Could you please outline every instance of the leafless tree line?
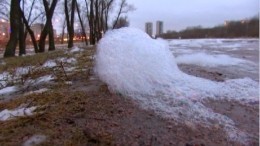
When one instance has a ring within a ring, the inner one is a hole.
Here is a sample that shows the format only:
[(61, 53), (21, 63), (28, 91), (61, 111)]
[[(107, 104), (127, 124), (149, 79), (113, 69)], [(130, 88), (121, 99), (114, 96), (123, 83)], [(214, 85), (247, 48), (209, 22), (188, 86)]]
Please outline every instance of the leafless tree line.
[[(99, 41), (104, 33), (108, 30), (117, 28), (128, 25), (127, 17), (126, 14), (130, 11), (134, 10), (133, 6), (128, 4), (126, 0), (10, 0), (0, 0), (0, 18), (10, 22), (10, 37), (5, 50), (4, 57), (10, 57), (15, 56), (16, 47), (18, 46), (19, 50), (19, 55), (23, 55), (26, 54), (26, 38), (29, 33), (34, 49), (35, 53), (45, 52), (45, 44), (48, 37), (48, 41), (49, 51), (55, 50), (55, 44), (53, 24), (54, 15), (62, 19), (58, 22), (62, 24), (61, 28), (62, 32), (62, 42), (65, 35), (65, 28), (68, 36), (68, 48), (74, 47), (73, 41), (75, 33), (75, 21), (79, 22), (82, 35), (87, 46), (89, 44), (94, 44)], [(44, 23), (43, 28), (41, 31), (39, 40), (37, 41), (35, 34), (31, 26), (36, 22)], [(90, 35), (88, 37), (86, 32)]]

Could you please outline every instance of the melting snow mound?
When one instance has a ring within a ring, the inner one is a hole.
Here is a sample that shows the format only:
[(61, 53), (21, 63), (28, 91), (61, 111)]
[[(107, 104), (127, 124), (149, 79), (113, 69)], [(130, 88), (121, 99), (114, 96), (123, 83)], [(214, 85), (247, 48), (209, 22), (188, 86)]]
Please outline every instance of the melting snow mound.
[(212, 112), (214, 111), (208, 108), (203, 105), (203, 99), (207, 98), (211, 98), (215, 100), (225, 99), (228, 100), (235, 100), (246, 104), (250, 102), (259, 102), (258, 97), (258, 92), (259, 84), (256, 82), (248, 78), (233, 80), (228, 80), (222, 83), (215, 82), (209, 80), (188, 75), (180, 71), (177, 65), (174, 57), (170, 51), (167, 43), (161, 40), (154, 40), (142, 31), (134, 28), (123, 28), (107, 32), (97, 45), (97, 51), (95, 61), (95, 71), (101, 80), (108, 84), (110, 90), (119, 92), (133, 99), (138, 101), (143, 108), (150, 109), (165, 117), (174, 119), (181, 122), (186, 121), (190, 121), (208, 126), (218, 123), (223, 126), (229, 136), (233, 140), (238, 140), (244, 143), (247, 141), (248, 134), (236, 128), (234, 121), (224, 115)]

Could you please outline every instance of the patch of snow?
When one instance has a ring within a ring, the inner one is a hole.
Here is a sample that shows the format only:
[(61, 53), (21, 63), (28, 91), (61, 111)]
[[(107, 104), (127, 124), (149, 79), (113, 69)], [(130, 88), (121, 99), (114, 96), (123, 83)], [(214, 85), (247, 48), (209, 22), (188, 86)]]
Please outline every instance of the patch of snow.
[(28, 66), (24, 67), (20, 67), (16, 69), (16, 75), (19, 76), (28, 74), (33, 67), (31, 66)]
[(77, 61), (75, 58), (69, 58), (69, 60), (68, 58), (66, 62), (70, 64), (74, 64), (78, 62)]
[(39, 144), (45, 141), (47, 138), (45, 135), (34, 135), (31, 137), (23, 143), (23, 146), (34, 146)]
[[(167, 43), (162, 43), (162, 40), (155, 40), (140, 30), (132, 28), (120, 28), (122, 29), (112, 30), (107, 32), (97, 45), (97, 49), (95, 61), (95, 71), (100, 79), (109, 85), (109, 89), (113, 91), (118, 92), (138, 101), (143, 108), (150, 109), (163, 116), (168, 118), (172, 118), (180, 122), (186, 121), (190, 121), (194, 123), (199, 123), (205, 126), (211, 126), (217, 123), (223, 126), (228, 134), (230, 139), (235, 140), (240, 140), (243, 144), (243, 140), (247, 138), (247, 134), (236, 127), (234, 121), (224, 115), (212, 112), (214, 111), (208, 108), (203, 105), (203, 100), (209, 98), (216, 100), (235, 100), (246, 104), (249, 102), (254, 101), (259, 102), (258, 95), (259, 84), (256, 82), (248, 78), (232, 80), (228, 80), (222, 83), (192, 76), (184, 73), (180, 71)], [(231, 59), (225, 56), (220, 59)], [(218, 43), (223, 43), (220, 39)], [(208, 56), (212, 61), (212, 56)], [(215, 60), (211, 63), (216, 64)], [(238, 135), (235, 133), (241, 133)]]
[(48, 82), (54, 79), (55, 78), (51, 75), (45, 75), (47, 76), (40, 77), (36, 79), (36, 84), (43, 83), (44, 82)]
[(46, 61), (43, 65), (43, 67), (51, 68), (57, 66), (57, 63), (53, 60), (50, 60)]
[(4, 72), (0, 74), (0, 89), (6, 87), (8, 82), (9, 81), (11, 77), (10, 73), (6, 72)]
[(222, 54), (220, 55), (212, 55), (204, 53), (197, 53), (193, 54), (190, 54), (180, 55), (176, 57), (176, 60), (177, 64), (192, 64), (202, 66), (214, 67), (219, 66), (226, 66), (237, 65), (239, 64), (249, 62), (247, 61), (242, 59), (231, 57), (227, 55)]
[(66, 58), (62, 57), (64, 58), (58, 58), (57, 60), (64, 63), (75, 64), (77, 63), (77, 60), (74, 58)]
[(33, 111), (38, 107), (31, 107), (29, 108), (21, 108), (13, 110), (10, 110), (6, 109), (0, 112), (0, 121), (4, 121), (8, 120), (13, 119), (16, 117), (30, 116), (33, 115)]
[(72, 53), (84, 51), (84, 50), (76, 46), (74, 46), (70, 51), (70, 53)]
[(10, 86), (12, 87), (6, 87), (1, 89), (0, 91), (0, 95), (5, 95), (13, 93), (17, 91), (19, 89), (15, 86)]
[(31, 79), (26, 81), (25, 84), (28, 85), (35, 85), (48, 82), (52, 81), (54, 78), (52, 75), (47, 75), (40, 77), (36, 79)]

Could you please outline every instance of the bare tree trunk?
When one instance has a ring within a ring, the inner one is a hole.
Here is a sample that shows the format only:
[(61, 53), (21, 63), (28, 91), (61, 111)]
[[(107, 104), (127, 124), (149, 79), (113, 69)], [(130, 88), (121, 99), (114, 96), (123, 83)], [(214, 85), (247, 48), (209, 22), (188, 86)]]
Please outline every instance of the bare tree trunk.
[(35, 53), (38, 53), (39, 52), (37, 43), (36, 39), (34, 35), (34, 33), (31, 29), (28, 22), (25, 17), (23, 12), (20, 8), (20, 12), (23, 19), (23, 21), (25, 25), (28, 32), (29, 33), (33, 43)]
[(10, 38), (6, 46), (5, 53), (4, 52), (4, 57), (11, 57), (15, 56), (15, 52), (19, 36), (19, 32), (20, 16), (20, 10), (19, 12), (20, 6), (20, 0), (11, 0), (10, 15), (10, 21), (11, 31)]
[(25, 35), (24, 28), (24, 24), (22, 18), (18, 19), (20, 20), (19, 29), (19, 56), (25, 55), (26, 53), (26, 49), (25, 51), (26, 46), (25, 42), (25, 38), (23, 37), (25, 37), (24, 33)]
[(64, 2), (65, 7), (65, 11), (67, 26), (67, 31), (69, 36), (68, 43), (68, 48), (72, 48), (74, 44), (73, 45), (74, 31), (74, 20), (75, 14), (76, 0), (72, 0), (71, 7), (71, 14), (69, 19), (68, 3), (68, 2), (69, 1), (65, 0), (65, 4)]
[(47, 0), (43, 0), (44, 5), (46, 14), (46, 19), (47, 19), (44, 27), (41, 33), (39, 41), (39, 52), (44, 52), (45, 50), (45, 44), (46, 38), (50, 31), (52, 23), (52, 19), (53, 15), (57, 2), (57, 0), (53, 0), (50, 8), (48, 8), (48, 2)]
[(79, 7), (77, 2), (76, 4), (76, 7), (78, 15), (78, 16), (82, 30), (82, 34), (84, 37), (84, 39), (87, 46), (88, 44), (88, 42), (85, 30), (82, 19), (81, 18)]
[(94, 23), (95, 35), (97, 41), (102, 37), (100, 37), (99, 22), (99, 0), (96, 0), (95, 3), (95, 19)]
[(95, 44), (95, 38), (96, 38), (95, 34), (95, 30), (93, 29), (95, 29), (94, 22), (94, 0), (90, 0), (90, 11), (89, 20), (90, 34), (90, 42), (91, 44)]
[[(19, 56), (25, 55), (26, 53), (26, 45), (25, 41), (26, 41), (24, 37), (26, 37), (25, 35), (24, 24), (23, 20), (21, 16), (21, 12), (20, 14), (20, 18), (19, 33)], [(24, 5), (25, 7), (24, 0), (22, 1), (23, 11), (24, 9)]]
[(55, 50), (55, 44), (54, 35), (53, 26), (51, 22), (49, 30), (49, 51), (51, 51)]

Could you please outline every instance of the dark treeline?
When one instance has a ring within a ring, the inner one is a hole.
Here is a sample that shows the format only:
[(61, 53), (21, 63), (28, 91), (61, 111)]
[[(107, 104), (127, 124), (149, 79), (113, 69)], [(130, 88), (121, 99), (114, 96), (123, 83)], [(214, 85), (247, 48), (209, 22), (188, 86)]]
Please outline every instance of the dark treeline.
[(184, 39), (191, 38), (228, 38), (247, 37), (259, 37), (259, 19), (258, 17), (254, 17), (248, 20), (234, 21), (226, 21), (224, 25), (216, 26), (212, 28), (203, 28), (199, 26), (195, 27), (190, 27), (184, 30), (178, 32), (174, 31), (168, 31), (168, 32), (161, 35), (159, 36), (166, 39), (173, 39), (180, 38)]
[[(80, 35), (87, 45), (95, 45), (100, 40), (102, 36), (107, 30), (119, 28), (128, 25), (127, 17), (126, 15), (129, 11), (133, 11), (134, 7), (126, 2), (128, 0), (0, 0), (0, 17), (10, 24), (10, 36), (4, 53), (4, 57), (11, 57), (15, 56), (16, 50), (18, 47), (20, 56), (26, 54), (26, 43), (27, 33), (29, 33), (35, 52), (36, 53), (46, 52), (45, 44), (48, 43), (48, 51), (52, 51), (55, 50), (55, 40), (53, 24), (54, 16), (61, 17), (62, 20), (55, 23), (63, 23), (61, 37), (62, 35), (62, 43), (65, 37), (65, 29), (67, 30), (68, 48), (72, 48), (75, 44), (73, 42), (77, 34), (74, 27), (77, 20), (81, 29), (81, 33)], [(40, 34), (36, 34), (32, 29), (32, 24), (37, 22), (43, 25), (43, 29), (41, 30)]]

